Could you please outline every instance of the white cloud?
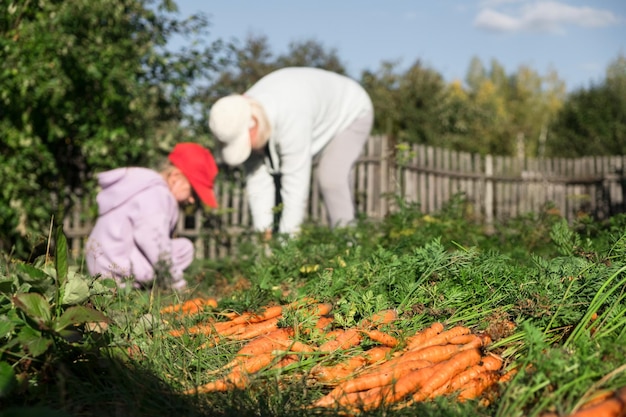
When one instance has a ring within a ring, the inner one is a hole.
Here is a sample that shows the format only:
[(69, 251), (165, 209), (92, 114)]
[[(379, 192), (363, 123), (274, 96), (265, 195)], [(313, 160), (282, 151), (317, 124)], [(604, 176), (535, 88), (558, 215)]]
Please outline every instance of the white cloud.
[(577, 7), (554, 1), (534, 1), (526, 4), (513, 12), (506, 13), (494, 10), (505, 3), (517, 2), (520, 0), (485, 0), (480, 4), (486, 7), (481, 10), (474, 20), (474, 26), (483, 29), (499, 32), (517, 32), (521, 31), (534, 32), (550, 32), (555, 33), (564, 32), (566, 25), (571, 25), (590, 28), (607, 26), (616, 24), (620, 22), (620, 18), (611, 11), (591, 8), (592, 7)]
[(474, 26), (484, 29), (501, 32), (511, 32), (520, 30), (521, 26), (521, 22), (520, 20), (502, 13), (489, 9), (485, 9), (479, 13), (474, 22)]

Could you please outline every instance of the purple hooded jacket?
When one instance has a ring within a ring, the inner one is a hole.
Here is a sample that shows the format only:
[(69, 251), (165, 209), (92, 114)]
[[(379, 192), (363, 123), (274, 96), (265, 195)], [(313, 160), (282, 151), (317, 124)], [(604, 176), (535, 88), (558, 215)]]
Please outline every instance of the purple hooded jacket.
[(132, 167), (133, 168), (120, 168), (104, 172), (98, 175), (98, 180), (101, 190), (97, 196), (99, 214), (95, 225), (89, 236), (86, 246), (86, 263), (90, 273), (114, 278), (123, 286), (123, 279), (133, 278), (137, 287), (149, 284), (154, 280), (157, 264), (160, 260), (169, 267), (173, 288), (178, 289), (185, 287), (187, 282), (183, 279), (183, 271), (192, 262), (194, 250), (192, 242), (184, 238), (171, 239), (171, 235), (179, 218), (178, 204), (165, 181), (159, 173), (149, 169)]

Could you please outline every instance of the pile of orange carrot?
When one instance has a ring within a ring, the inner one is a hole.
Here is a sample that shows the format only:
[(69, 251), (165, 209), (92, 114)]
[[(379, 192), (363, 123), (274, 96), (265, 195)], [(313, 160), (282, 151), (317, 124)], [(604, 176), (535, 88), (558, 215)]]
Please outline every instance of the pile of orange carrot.
[(364, 366), (336, 383), (330, 392), (316, 401), (312, 407), (333, 407), (346, 409), (355, 412), (374, 409), (382, 405), (396, 404), (401, 407), (443, 395), (453, 395), (460, 401), (477, 398), (487, 389), (494, 386), (504, 378), (501, 373), (503, 362), (497, 355), (481, 353), (490, 342), (488, 335), (473, 335), (468, 327), (458, 326), (445, 330), (441, 323), (436, 322), (424, 330), (406, 338), (402, 348), (391, 350), (389, 355), (384, 360)]
[[(373, 409), (383, 405), (401, 407), (443, 395), (453, 396), (460, 401), (477, 398), (490, 388), (505, 380), (508, 375), (502, 373), (503, 359), (494, 354), (485, 353), (485, 348), (492, 341), (487, 334), (473, 334), (468, 327), (457, 326), (446, 329), (442, 323), (437, 322), (410, 336), (399, 336), (383, 330), (383, 325), (391, 326), (397, 318), (396, 310), (383, 310), (351, 328), (333, 328), (330, 304), (309, 302), (307, 307), (317, 320), (316, 328), (323, 332), (325, 339), (317, 344), (298, 341), (294, 335), (303, 333), (300, 329), (278, 325), (286, 306), (270, 306), (257, 313), (226, 314), (227, 321), (209, 321), (187, 328), (171, 330), (169, 335), (202, 334), (210, 336), (210, 343), (216, 344), (228, 339), (246, 342), (229, 363), (208, 373), (221, 376), (204, 385), (187, 390), (187, 394), (243, 389), (248, 385), (250, 376), (263, 370), (284, 366), (308, 358), (318, 362), (309, 369), (309, 376), (330, 391), (313, 403), (311, 407), (330, 407), (356, 412)], [(329, 361), (343, 352), (346, 356), (342, 361), (328, 365)], [(349, 354), (360, 349), (362, 340), (368, 340), (367, 349), (362, 349), (362, 354)], [(181, 307), (164, 310), (168, 312), (183, 311)]]

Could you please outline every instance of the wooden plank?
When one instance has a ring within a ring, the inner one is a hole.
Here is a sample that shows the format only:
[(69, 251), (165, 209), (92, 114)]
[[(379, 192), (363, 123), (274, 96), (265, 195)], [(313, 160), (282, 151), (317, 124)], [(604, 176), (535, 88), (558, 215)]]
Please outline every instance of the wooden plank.
[[(435, 174), (429, 172), (428, 177), (428, 191), (427, 200), (426, 213), (433, 213), (437, 210), (436, 199), (436, 192), (437, 180)], [(426, 147), (426, 166), (429, 167), (436, 168), (435, 161), (435, 149), (431, 146)]]
[(398, 169), (401, 174), (398, 178), (401, 178), (401, 189), (400, 194), (408, 205), (419, 201), (418, 193), (419, 187), (419, 178), (417, 170), (415, 167), (419, 163), (415, 145), (413, 145), (409, 148), (407, 158), (408, 163), (402, 166), (398, 164)]
[(485, 224), (486, 228), (489, 229), (494, 227), (494, 217), (495, 213), (494, 200), (494, 186), (493, 182), (491, 178), (493, 174), (494, 169), (494, 165), (493, 156), (487, 155), (485, 158), (485, 171), (484, 190)]
[[(440, 191), (441, 189), (440, 198), (440, 207), (442, 208), (450, 199), (452, 194), (451, 191), (452, 185), (450, 176), (440, 176)], [(440, 149), (440, 156), (438, 165), (445, 171), (450, 171), (450, 150), (446, 149)]]
[(395, 195), (395, 178), (391, 175), (394, 164), (390, 162), (391, 154), (388, 148), (388, 141), (387, 136), (379, 136), (379, 147), (376, 154), (379, 155), (380, 185), (379, 197), (377, 200), (377, 208), (376, 212), (377, 218), (384, 218), (389, 212), (391, 203), (390, 203)]
[[(506, 192), (506, 182), (501, 180), (493, 180), (493, 188), (494, 214), (495, 218), (506, 220), (509, 216), (509, 211)], [(501, 175), (503, 171), (504, 158), (501, 156), (493, 156), (493, 174)]]
[[(471, 177), (465, 177), (460, 180), (460, 189), (464, 194), (466, 199), (470, 205), (471, 211), (476, 221), (479, 221), (480, 215), (480, 205), (476, 202), (478, 201), (475, 190), (474, 181)], [(474, 168), (472, 162), (472, 155), (467, 152), (462, 152), (460, 158), (460, 171), (465, 173), (474, 174)]]
[(369, 143), (372, 139), (371, 137), (364, 148), (363, 156), (359, 160), (355, 167), (356, 185), (357, 189), (356, 190), (355, 198), (357, 210), (357, 213), (367, 215), (367, 207), (366, 203), (367, 191), (367, 182), (365, 164), (364, 160), (368, 158), (369, 152)]
[[(428, 212), (428, 186), (429, 186), (427, 173), (420, 169), (419, 173), (419, 199), (421, 210), (424, 214)], [(417, 149), (419, 164), (420, 168), (426, 167), (426, 147), (423, 145), (418, 145)]]
[(548, 183), (545, 179), (546, 177), (546, 172), (540, 164), (541, 161), (536, 158), (531, 158), (528, 165), (528, 186), (527, 188), (528, 192), (526, 209), (526, 213), (539, 213), (542, 209), (542, 204), (544, 203), (546, 192), (546, 187)]

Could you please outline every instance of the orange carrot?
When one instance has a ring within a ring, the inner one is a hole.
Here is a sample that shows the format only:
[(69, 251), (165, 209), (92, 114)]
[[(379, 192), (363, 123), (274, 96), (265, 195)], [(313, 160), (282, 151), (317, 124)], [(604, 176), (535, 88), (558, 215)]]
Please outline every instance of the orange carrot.
[(330, 383), (333, 382), (337, 382), (350, 376), (359, 368), (367, 364), (367, 359), (363, 356), (353, 356), (343, 361), (333, 365), (325, 366), (316, 365), (311, 369), (311, 373), (318, 381)]
[(457, 336), (469, 334), (471, 332), (469, 328), (462, 326), (456, 326), (448, 330), (442, 332), (430, 338), (423, 340), (420, 344), (414, 343), (407, 348), (410, 350), (414, 350), (430, 346), (440, 345), (444, 345), (450, 343), (450, 339), (457, 337)]
[(347, 349), (359, 345), (361, 341), (361, 336), (359, 330), (354, 328), (350, 328), (342, 332), (339, 332), (335, 338), (326, 342), (321, 345), (318, 350), (324, 352), (331, 352), (335, 351), (339, 349)]
[(276, 318), (282, 314), (282, 306), (272, 306), (266, 308), (262, 311), (258, 313), (248, 312), (241, 315), (232, 319), (231, 321), (233, 324), (246, 323), (256, 323), (265, 321), (269, 319)]
[(325, 316), (329, 314), (332, 310), (332, 306), (333, 307), (331, 303), (319, 303), (315, 306), (315, 310), (313, 313), (314, 315)]
[(246, 343), (236, 354), (234, 359), (217, 369), (208, 372), (211, 374), (219, 373), (230, 369), (240, 364), (249, 358), (283, 348), (285, 342), (290, 340), (289, 337), (293, 334), (293, 329), (289, 328), (281, 328), (262, 336), (260, 336)]
[(370, 398), (375, 396), (374, 392), (380, 392), (382, 388), (378, 387), (367, 391), (363, 391), (348, 393), (339, 398), (330, 397), (327, 395), (322, 397), (312, 404), (311, 407), (330, 407), (343, 406), (342, 411), (351, 410), (355, 414), (366, 408), (366, 403), (370, 402)]
[(445, 394), (451, 393), (461, 389), (464, 385), (469, 383), (473, 379), (477, 378), (482, 373), (493, 371), (499, 371), (502, 366), (503, 361), (499, 356), (493, 355), (489, 355), (482, 358), (480, 363), (470, 367), (464, 371), (461, 372), (449, 380), (437, 390), (433, 392), (430, 396), (432, 398)]
[(364, 352), (364, 356), (366, 359), (368, 364), (373, 364), (381, 361), (387, 358), (387, 357), (391, 351), (391, 348), (387, 346), (376, 346), (371, 348)]
[(487, 346), (492, 342), (491, 338), (488, 334), (484, 333), (479, 335), (477, 334), (473, 334), (461, 335), (453, 337), (447, 342), (450, 344), (469, 345), (469, 344), (483, 347)]
[(626, 414), (625, 412), (626, 408), (626, 386), (616, 391), (614, 395), (603, 401), (594, 405), (581, 409), (570, 415), (569, 417), (621, 417)]
[(232, 372), (227, 377), (207, 383), (207, 384), (184, 391), (184, 394), (199, 394), (218, 391), (228, 391), (236, 388), (243, 389), (248, 385), (249, 379), (247, 375), (236, 372)]
[(392, 347), (396, 347), (399, 343), (398, 339), (391, 335), (382, 331), (375, 329), (368, 330), (362, 330), (371, 340), (379, 343), (385, 346)]
[(273, 360), (277, 357), (278, 353), (277, 354), (276, 351), (266, 352), (245, 358), (242, 360), (237, 361), (233, 372), (244, 374), (252, 374), (257, 372), (271, 364)]
[(213, 325), (217, 333), (222, 336), (228, 336), (242, 332), (245, 329), (250, 325), (243, 323), (234, 324), (231, 322), (218, 322)]
[(443, 324), (439, 322), (435, 322), (425, 329), (415, 334), (407, 339), (407, 344), (406, 349), (411, 350), (420, 346), (427, 340), (442, 332), (444, 328)]
[(315, 325), (316, 330), (317, 329), (323, 330), (326, 328), (331, 325), (334, 320), (332, 317), (321, 316), (317, 321)]
[(367, 319), (363, 320), (360, 327), (365, 328), (377, 327), (384, 324), (388, 324), (394, 321), (398, 318), (398, 312), (394, 309), (386, 309), (377, 312), (373, 314)]
[(169, 334), (176, 337), (180, 337), (184, 334), (201, 334), (208, 335), (217, 334), (225, 336), (238, 332), (246, 326), (242, 323), (234, 325), (230, 322), (212, 322), (210, 321), (206, 323), (202, 323), (186, 328), (174, 330), (170, 330)]
[(218, 379), (220, 380), (213, 381), (198, 387), (194, 387), (183, 392), (183, 394), (189, 395), (192, 394), (201, 394), (211, 392), (221, 392), (228, 391), (234, 388), (234, 384), (231, 383), (225, 379)]
[(252, 340), (242, 347), (237, 353), (237, 355), (242, 356), (246, 355), (251, 356), (276, 350), (281, 349), (285, 343), (290, 341), (290, 338), (293, 334), (293, 328), (280, 328), (260, 336)]
[(231, 340), (244, 340), (251, 339), (258, 336), (270, 333), (278, 328), (279, 317), (275, 317), (262, 321), (247, 325), (237, 332), (228, 336)]
[(615, 391), (605, 391), (601, 392), (598, 392), (590, 398), (583, 403), (579, 408), (583, 409), (601, 402), (606, 400), (611, 397), (615, 395)]
[(317, 350), (317, 348), (296, 340), (289, 339), (287, 340), (277, 340), (276, 343), (286, 350), (291, 352), (304, 353), (309, 353), (313, 352)]
[[(367, 365), (375, 364), (384, 360), (392, 349), (386, 346), (377, 346), (365, 351), (364, 350), (363, 355), (353, 356), (348, 359), (334, 365), (326, 366), (316, 365), (312, 370), (312, 374), (319, 380), (325, 382), (336, 382), (353, 374), (357, 369)], [(323, 346), (317, 350), (322, 350)]]
[(184, 334), (217, 334), (226, 335), (234, 332), (245, 325), (243, 324), (235, 324), (231, 321), (221, 322), (216, 322), (212, 320), (208, 320), (207, 322), (197, 324), (197, 325), (186, 328), (171, 330), (169, 334), (176, 337), (180, 337)]
[(290, 339), (293, 332), (293, 328), (281, 328), (264, 335), (260, 336), (250, 341), (238, 351), (235, 358), (227, 364), (216, 370), (211, 371), (210, 373), (217, 373), (232, 368), (238, 368), (243, 372), (248, 373), (257, 372), (260, 368), (267, 366), (279, 352), (294, 352), (307, 353), (315, 351), (317, 349), (301, 342)]
[(517, 373), (517, 369), (515, 368), (512, 369), (505, 373), (499, 378), (498, 382), (501, 383), (505, 383), (511, 380), (513, 376)]
[(459, 387), (460, 392), (457, 398), (460, 402), (464, 402), (464, 401), (477, 398), (488, 388), (496, 384), (500, 376), (499, 372), (495, 371), (486, 371), (479, 374), (474, 378)]
[(495, 371), (501, 369), (503, 364), (503, 358), (498, 355), (490, 353), (486, 356), (483, 357), (481, 361), (481, 366), (482, 366), (487, 370), (491, 370)]
[(174, 337), (180, 337), (187, 333), (187, 329), (183, 329), (180, 329), (171, 330), (167, 333)]
[(201, 350), (216, 346), (222, 341), (223, 341), (223, 337), (221, 337), (218, 335), (208, 335), (208, 340), (198, 347), (198, 350)]
[(223, 311), (219, 313), (219, 314), (229, 320), (231, 320), (242, 315), (241, 313), (234, 311)]
[(213, 308), (217, 308), (217, 301), (213, 298), (201, 298), (199, 297), (191, 299), (179, 304), (176, 304), (164, 307), (160, 311), (161, 314), (181, 313), (190, 314), (188, 315), (194, 314), (202, 310), (206, 306)]
[(299, 359), (297, 355), (284, 355), (277, 363), (270, 368), (271, 369), (280, 369), (285, 367), (291, 364), (295, 363), (299, 361)]
[[(351, 410), (354, 414), (372, 409), (372, 402), (377, 402), (378, 397), (382, 391), (382, 387), (376, 387), (369, 390), (350, 393), (345, 394), (344, 396), (338, 399), (336, 403), (343, 409)], [(381, 402), (382, 404), (382, 397)]]
[(329, 341), (335, 339), (340, 335), (344, 333), (345, 333), (346, 330), (342, 328), (339, 328), (328, 331), (325, 335), (326, 339)]
[(465, 334), (463, 335), (454, 336), (448, 340), (448, 343), (453, 344), (465, 344), (470, 342), (474, 340), (474, 338), (478, 337), (477, 335), (473, 334)]
[(405, 352), (389, 361), (400, 361), (410, 359), (419, 359), (428, 360), (434, 363), (442, 362), (449, 359), (454, 355), (462, 351), (474, 349), (482, 345), (480, 338), (475, 338), (472, 342), (462, 345), (453, 345), (451, 344), (428, 346), (418, 350), (411, 350)]

